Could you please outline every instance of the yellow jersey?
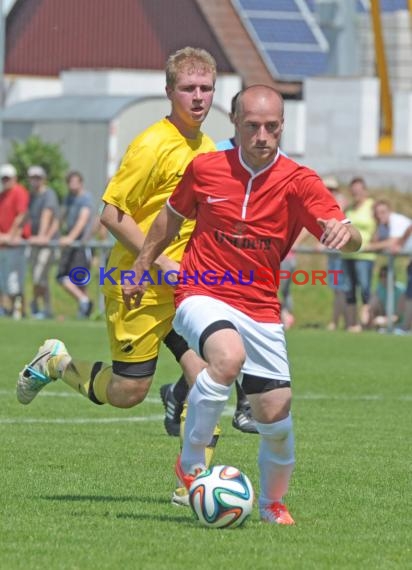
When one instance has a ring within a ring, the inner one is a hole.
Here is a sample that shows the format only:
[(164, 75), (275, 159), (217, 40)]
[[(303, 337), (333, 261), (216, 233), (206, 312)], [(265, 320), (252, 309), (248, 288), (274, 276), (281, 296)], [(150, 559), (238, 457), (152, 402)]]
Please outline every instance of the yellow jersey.
[[(185, 138), (171, 122), (165, 118), (151, 126), (135, 138), (128, 148), (119, 168), (107, 187), (102, 198), (105, 203), (113, 205), (132, 217), (142, 231), (146, 235), (152, 223), (175, 188), (189, 163), (199, 154), (216, 150), (212, 139), (200, 132), (196, 139)], [(105, 275), (100, 274), (100, 281), (104, 295), (121, 300), (121, 271), (129, 270), (137, 257), (117, 240), (107, 263)], [(157, 269), (152, 269), (151, 276), (156, 285), (149, 286), (141, 303), (150, 305), (173, 302), (173, 288), (166, 284), (159, 284), (159, 277)], [(182, 225), (179, 234), (163, 253), (179, 263), (186, 245), (194, 228), (194, 222), (185, 220)]]
[(359, 252), (342, 254), (343, 259), (364, 260), (372, 261), (376, 259), (376, 254), (367, 252), (363, 254), (362, 250), (369, 244), (376, 229), (376, 222), (373, 216), (373, 208), (374, 200), (371, 198), (367, 198), (359, 208), (349, 207), (345, 212), (347, 217), (360, 232), (362, 239), (362, 246)]

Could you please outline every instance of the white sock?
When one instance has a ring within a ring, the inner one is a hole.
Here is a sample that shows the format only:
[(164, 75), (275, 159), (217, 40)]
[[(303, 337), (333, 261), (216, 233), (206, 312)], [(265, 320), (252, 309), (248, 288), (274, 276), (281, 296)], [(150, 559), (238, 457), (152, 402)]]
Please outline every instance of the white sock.
[(294, 444), (293, 427), (291, 413), (285, 419), (271, 424), (265, 424), (257, 423), (257, 428), (261, 436), (261, 440), (259, 452), (260, 484), (261, 488), (259, 500), (259, 506), (265, 506), (277, 501), (281, 502), (288, 489), (289, 482), (294, 468)]
[(189, 392), (187, 414), (185, 425), (185, 433), (181, 457), (182, 468), (186, 472), (190, 472), (193, 466), (201, 464), (205, 466), (205, 449), (212, 437), (214, 429), (220, 418), (221, 414), (230, 395), (232, 386), (227, 387), (214, 381), (210, 376), (205, 368), (197, 376), (195, 383)]

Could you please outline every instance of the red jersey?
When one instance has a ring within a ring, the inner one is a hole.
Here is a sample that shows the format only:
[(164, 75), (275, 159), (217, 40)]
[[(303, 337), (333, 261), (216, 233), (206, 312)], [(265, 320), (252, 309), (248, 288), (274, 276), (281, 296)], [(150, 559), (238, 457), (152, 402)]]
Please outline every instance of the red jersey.
[[(21, 214), (27, 212), (29, 203), (29, 192), (22, 186), (16, 183), (13, 187), (0, 193), (0, 233), (7, 233), (9, 232), (16, 217)], [(23, 233), (23, 237), (27, 237), (30, 233), (29, 228), (26, 224)]]
[(169, 199), (168, 204), (174, 211), (186, 218), (196, 218), (195, 229), (187, 245), (180, 268), (180, 279), (176, 291), (176, 304), (191, 295), (206, 295), (223, 301), (240, 310), (259, 322), (280, 322), (280, 304), (277, 298), (277, 278), (281, 263), (304, 226), (319, 239), (323, 233), (316, 218), (345, 220), (345, 216), (337, 203), (315, 172), (278, 153), (273, 162), (264, 169), (256, 173), (245, 164), (240, 155), (240, 148), (224, 152), (209, 153), (198, 156), (190, 163), (182, 179)]

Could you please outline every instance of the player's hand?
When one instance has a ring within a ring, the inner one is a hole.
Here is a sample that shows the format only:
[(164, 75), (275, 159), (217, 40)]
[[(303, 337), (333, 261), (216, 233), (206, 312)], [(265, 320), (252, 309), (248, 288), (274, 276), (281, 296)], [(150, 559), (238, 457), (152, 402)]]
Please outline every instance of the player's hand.
[(134, 278), (134, 284), (130, 284), (130, 283), (122, 285), (122, 296), (127, 309), (130, 310), (139, 306), (142, 298), (146, 290), (147, 286), (146, 282), (139, 285), (139, 281), (142, 276), (137, 274)]
[(131, 269), (133, 273), (133, 279), (130, 281), (128, 281), (122, 285), (122, 295), (126, 308), (130, 310), (139, 306), (142, 298), (146, 290), (148, 285), (147, 280), (143, 278), (146, 272), (141, 266), (135, 263), (135, 264)]
[(349, 228), (349, 224), (345, 224), (333, 218), (328, 220), (318, 218), (317, 221), (323, 231), (320, 241), (327, 249), (342, 249), (351, 239), (352, 235)]

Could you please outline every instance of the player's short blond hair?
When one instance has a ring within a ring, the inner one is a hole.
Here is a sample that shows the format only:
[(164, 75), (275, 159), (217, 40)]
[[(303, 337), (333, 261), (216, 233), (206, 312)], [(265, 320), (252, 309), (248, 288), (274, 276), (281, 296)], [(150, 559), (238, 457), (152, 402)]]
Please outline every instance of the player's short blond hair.
[(187, 47), (180, 49), (170, 55), (166, 63), (166, 85), (170, 88), (174, 89), (176, 82), (177, 74), (184, 69), (191, 71), (199, 70), (203, 72), (212, 72), (213, 76), (213, 83), (215, 83), (216, 77), (216, 62), (212, 55), (207, 50), (200, 48)]

